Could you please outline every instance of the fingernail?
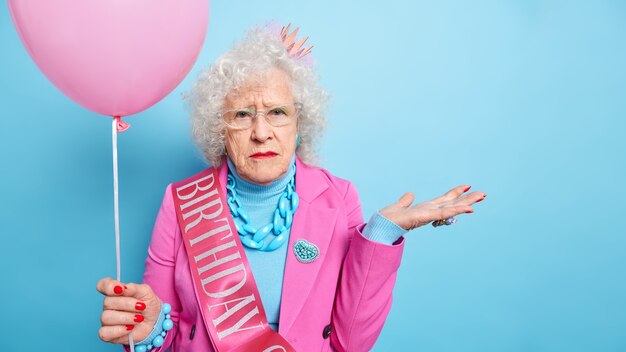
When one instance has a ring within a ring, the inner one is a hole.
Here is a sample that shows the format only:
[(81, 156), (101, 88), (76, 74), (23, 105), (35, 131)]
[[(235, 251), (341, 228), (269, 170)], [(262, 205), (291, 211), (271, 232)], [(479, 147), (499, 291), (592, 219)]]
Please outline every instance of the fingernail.
[(115, 286), (114, 289), (115, 294), (122, 294), (123, 290), (124, 289), (120, 286)]
[(124, 289), (128, 289), (129, 288), (125, 285), (124, 284)]
[(465, 188), (463, 192), (465, 193), (466, 192), (471, 188), (471, 186), (467, 186), (469, 187)]
[(134, 325), (126, 325), (126, 330), (129, 331), (134, 329)]
[(472, 213), (475, 211), (471, 210), (469, 210), (464, 213)]
[(140, 323), (140, 322), (144, 321), (144, 316), (142, 315), (137, 314), (134, 318), (134, 322)]
[(137, 302), (135, 306), (135, 309), (141, 311), (143, 311), (146, 307), (145, 303), (141, 302)]

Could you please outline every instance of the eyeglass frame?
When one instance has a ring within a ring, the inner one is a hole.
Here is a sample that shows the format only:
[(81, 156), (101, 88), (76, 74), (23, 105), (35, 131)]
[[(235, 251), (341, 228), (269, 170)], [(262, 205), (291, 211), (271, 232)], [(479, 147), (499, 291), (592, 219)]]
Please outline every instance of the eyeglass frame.
[[(255, 108), (246, 108), (244, 107), (235, 109), (231, 109), (218, 113), (218, 116), (222, 122), (225, 126), (234, 130), (245, 130), (249, 129), (254, 126), (254, 119), (257, 119), (260, 114), (262, 114), (266, 123), (272, 127), (281, 127), (286, 126), (290, 123), (292, 119), (290, 118), (289, 122), (282, 125), (275, 126), (269, 121), (267, 117), (267, 113), (275, 109), (288, 106), (293, 105), (296, 110), (293, 119), (297, 119), (302, 111), (303, 106), (304, 105), (298, 102), (284, 104), (280, 104), (270, 107), (270, 108), (257, 111)], [(254, 116), (252, 116), (251, 121), (252, 121), (250, 127), (235, 127), (226, 122), (225, 115), (232, 112), (241, 111), (245, 111), (246, 109), (250, 109), (250, 113), (254, 112)]]

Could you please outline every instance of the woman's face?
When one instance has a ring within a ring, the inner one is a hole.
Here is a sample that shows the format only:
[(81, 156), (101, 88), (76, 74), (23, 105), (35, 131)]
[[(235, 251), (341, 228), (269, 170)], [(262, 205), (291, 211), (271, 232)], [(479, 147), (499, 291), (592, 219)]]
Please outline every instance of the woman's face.
[[(239, 175), (245, 180), (262, 185), (267, 185), (284, 175), (287, 171), (296, 148), (297, 128), (297, 122), (294, 118), (289, 124), (278, 127), (273, 127), (263, 118), (253, 119), (253, 124), (249, 129), (237, 130), (226, 127), (225, 142), (226, 152), (234, 164)], [(250, 79), (238, 89), (228, 94), (225, 99), (224, 110), (230, 110), (244, 108), (252, 108), (257, 111), (266, 110), (278, 105), (295, 103), (292, 91), (291, 80), (285, 72), (277, 69), (273, 69), (255, 78)]]

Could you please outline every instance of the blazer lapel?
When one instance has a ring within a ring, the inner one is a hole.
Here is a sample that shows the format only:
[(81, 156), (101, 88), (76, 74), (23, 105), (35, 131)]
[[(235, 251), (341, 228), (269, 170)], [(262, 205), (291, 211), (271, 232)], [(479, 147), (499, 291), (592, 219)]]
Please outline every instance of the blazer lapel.
[[(228, 167), (227, 162), (225, 157), (222, 158), (222, 162), (220, 165), (217, 169), (218, 177), (219, 182), (222, 189), (225, 193), (224, 192), (225, 195), (227, 191), (226, 186), (227, 185)], [(225, 208), (229, 211), (230, 211), (228, 207)]]
[[(313, 285), (324, 261), (331, 238), (336, 220), (336, 209), (328, 207), (320, 201), (316, 203), (315, 199), (329, 187), (325, 178), (319, 173), (313, 171), (296, 158), (296, 191), (300, 198), (300, 204), (295, 214), (291, 230), (283, 283), (283, 291), (281, 299), (279, 326), (279, 333), (285, 337), (310, 294)], [(295, 242), (299, 240), (305, 240), (317, 246), (319, 250), (319, 256), (314, 262), (304, 263), (298, 261), (293, 250)]]

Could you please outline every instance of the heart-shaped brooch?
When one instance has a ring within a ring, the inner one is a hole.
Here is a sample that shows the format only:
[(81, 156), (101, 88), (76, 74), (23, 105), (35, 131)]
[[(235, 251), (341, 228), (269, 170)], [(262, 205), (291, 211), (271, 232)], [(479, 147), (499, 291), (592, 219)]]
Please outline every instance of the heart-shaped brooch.
[(319, 249), (316, 245), (309, 242), (305, 240), (299, 240), (295, 242), (293, 249), (297, 260), (303, 263), (309, 263), (315, 261), (319, 256)]

